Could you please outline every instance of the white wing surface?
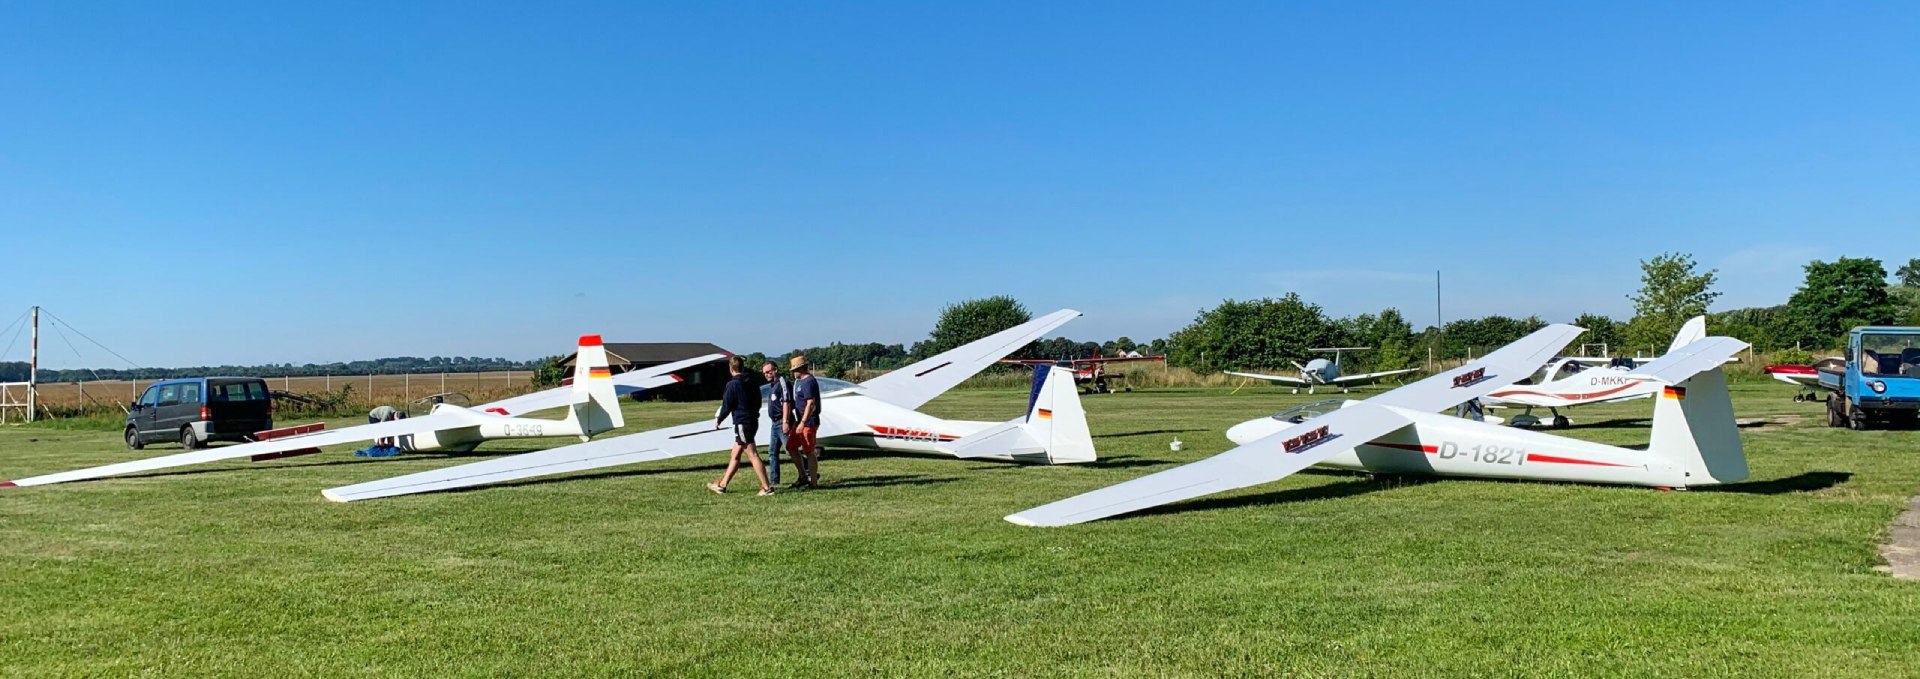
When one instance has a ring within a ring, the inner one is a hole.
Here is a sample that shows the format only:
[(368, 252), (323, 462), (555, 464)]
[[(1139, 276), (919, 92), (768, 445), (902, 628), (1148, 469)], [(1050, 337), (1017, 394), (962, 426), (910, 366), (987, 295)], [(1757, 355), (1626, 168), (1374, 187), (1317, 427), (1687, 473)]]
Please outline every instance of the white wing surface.
[(1387, 409), (1362, 402), (1282, 429), (1276, 433), (1206, 459), (1010, 515), (1005, 520), (1021, 525), (1050, 527), (1070, 525), (1216, 493), (1276, 481), (1339, 454), (1412, 424), (1406, 417)]
[[(619, 374), (612, 377), (616, 392), (623, 396), (632, 392), (661, 387), (679, 382), (680, 378), (672, 373), (727, 358), (728, 354), (715, 353), (699, 357)], [(473, 409), (503, 415), (520, 415), (547, 409), (568, 406), (578, 401), (578, 397), (569, 386), (562, 386), (477, 406)]]
[(1042, 527), (1069, 525), (1223, 491), (1274, 481), (1408, 425), (1411, 421), (1383, 405), (1430, 412), (1448, 408), (1526, 377), (1536, 367), (1584, 331), (1574, 325), (1550, 325), (1480, 359), (1324, 415), (1314, 417), (1214, 457), (1008, 516), (1008, 522)]
[(30, 486), (100, 478), (294, 450), (408, 435), (474, 425), (477, 415), (455, 409), (420, 417), (363, 425), (299, 436), (199, 450), (17, 480), (11, 483), (18, 486)]
[(862, 383), (863, 393), (880, 401), (908, 409), (916, 409), (1003, 358), (1080, 315), (1077, 310), (1063, 309), (948, 351)]
[[(731, 427), (715, 427), (711, 420), (565, 446), (325, 490), (323, 496), (337, 503), (462, 488), (544, 476), (626, 465), (729, 450), (733, 444)], [(831, 418), (823, 418), (819, 439), (851, 433), (845, 424)], [(763, 413), (758, 442), (764, 445), (771, 429)]]
[(1555, 324), (1541, 329), (1466, 365), (1449, 370), (1373, 397), (1364, 402), (1430, 412), (1447, 409), (1528, 377), (1541, 365), (1586, 330), (1573, 325)]
[(1245, 372), (1226, 371), (1225, 374), (1229, 375), (1289, 384), (1300, 385), (1304, 386), (1309, 383), (1305, 380), (1296, 376), (1292, 377), (1284, 376)]
[(1392, 376), (1413, 373), (1420, 370), (1416, 368), (1350, 375), (1344, 375), (1333, 380), (1332, 384), (1348, 384), (1362, 382), (1370, 382)]

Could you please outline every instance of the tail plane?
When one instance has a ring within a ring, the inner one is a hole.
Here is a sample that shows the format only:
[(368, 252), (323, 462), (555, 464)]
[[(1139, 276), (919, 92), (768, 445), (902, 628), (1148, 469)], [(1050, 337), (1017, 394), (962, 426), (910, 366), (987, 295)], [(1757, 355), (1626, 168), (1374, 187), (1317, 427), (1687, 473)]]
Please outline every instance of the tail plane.
[(572, 387), (575, 398), (567, 418), (578, 422), (583, 441), (595, 434), (624, 426), (624, 420), (602, 340), (599, 335), (585, 335), (580, 338), (575, 361)]
[(1097, 459), (1091, 435), (1071, 370), (1056, 365), (1036, 370), (1027, 413), (1023, 416), (961, 438), (944, 447), (945, 451), (962, 458), (996, 457), (1053, 464), (1091, 462)]
[(1720, 366), (1748, 345), (1728, 337), (1708, 337), (1677, 347), (1659, 360), (1637, 369), (1635, 373), (1648, 374), (1666, 383), (1656, 402), (1649, 451), (1683, 470), (1686, 486), (1732, 483), (1746, 479), (1749, 473), (1725, 375)]

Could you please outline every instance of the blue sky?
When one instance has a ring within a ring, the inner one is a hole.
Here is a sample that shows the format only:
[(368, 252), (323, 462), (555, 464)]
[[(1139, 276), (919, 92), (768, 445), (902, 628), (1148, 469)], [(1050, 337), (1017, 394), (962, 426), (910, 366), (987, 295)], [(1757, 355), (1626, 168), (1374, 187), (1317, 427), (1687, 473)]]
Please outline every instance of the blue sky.
[[(1920, 5), (1837, 3), (999, 3), (319, 4), (62, 2), (0, 6), (0, 252), (7, 252), (0, 323), (37, 302), (141, 365), (324, 361), (406, 354), (536, 356), (564, 351), (581, 331), (625, 341), (711, 340), (738, 351), (778, 351), (836, 340), (920, 340), (946, 301), (1011, 293), (1039, 312), (1072, 305), (1088, 314), (1064, 330), (1076, 338), (1161, 337), (1219, 300), (1299, 293), (1340, 315), (1400, 306), (1418, 325), (1432, 322), (1432, 271), (1445, 270), (1448, 317), (1500, 313), (1568, 320), (1584, 310), (1627, 316), (1639, 260), (1669, 249), (1690, 252), (1723, 275), (1721, 308), (1778, 303), (1798, 284), (1800, 263), (1845, 254), (1905, 260), (1920, 229)], [(79, 355), (48, 347), (50, 365), (117, 365), (95, 349)]]

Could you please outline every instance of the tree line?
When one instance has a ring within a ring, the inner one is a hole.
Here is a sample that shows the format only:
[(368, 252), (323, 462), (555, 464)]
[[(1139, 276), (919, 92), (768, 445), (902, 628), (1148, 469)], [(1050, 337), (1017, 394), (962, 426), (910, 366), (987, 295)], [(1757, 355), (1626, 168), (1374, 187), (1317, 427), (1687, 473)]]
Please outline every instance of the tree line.
[[(345, 362), (294, 364), (228, 365), (169, 368), (91, 369), (40, 369), (39, 382), (61, 382), (116, 380), (146, 380), (219, 375), (268, 377), (459, 372), (482, 372), (538, 369), (542, 360), (514, 361), (503, 358), (465, 357), (421, 357), (404, 356)], [(26, 362), (0, 362), (0, 382), (26, 382), (30, 364)]]

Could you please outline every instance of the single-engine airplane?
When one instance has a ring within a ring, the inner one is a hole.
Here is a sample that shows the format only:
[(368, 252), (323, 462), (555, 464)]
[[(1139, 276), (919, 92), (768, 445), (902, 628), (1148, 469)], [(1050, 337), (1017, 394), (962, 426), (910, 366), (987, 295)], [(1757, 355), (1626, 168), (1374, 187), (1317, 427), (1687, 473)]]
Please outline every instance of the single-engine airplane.
[[(1095, 451), (1078, 395), (1066, 369), (1038, 370), (1025, 416), (999, 423), (947, 420), (918, 412), (917, 408), (1081, 313), (1066, 308), (858, 384), (820, 377), (822, 396), (821, 424), (817, 434), (819, 446), (914, 452), (939, 452), (961, 457), (1058, 464), (1095, 461)], [(710, 418), (698, 422), (325, 490), (326, 499), (343, 502), (460, 488), (730, 450), (733, 443), (731, 428), (716, 427)], [(767, 445), (771, 427), (763, 411), (756, 445)]]
[[(1481, 399), (1487, 407), (1521, 406), (1524, 412), (1509, 419), (1506, 424), (1521, 427), (1535, 427), (1542, 424), (1541, 419), (1531, 413), (1534, 407), (1549, 408), (1551, 415), (1550, 428), (1563, 429), (1571, 426), (1571, 420), (1560, 413), (1560, 408), (1650, 398), (1665, 389), (1663, 384), (1638, 372), (1636, 363), (1643, 359), (1625, 359), (1557, 358), (1541, 371), (1536, 384), (1520, 383), (1494, 391)], [(1685, 322), (1670, 344), (1669, 353), (1706, 337), (1705, 316), (1696, 316)], [(1605, 365), (1591, 365), (1598, 361), (1611, 361)]]
[[(1076, 384), (1084, 385), (1089, 393), (1113, 393), (1112, 381), (1125, 381), (1126, 374), (1106, 371), (1106, 365), (1117, 363), (1143, 361), (1165, 362), (1165, 355), (1136, 355), (1131, 355), (1052, 360), (1046, 359), (1002, 359), (1002, 363), (1036, 366), (1057, 365), (1069, 369)], [(1130, 387), (1123, 387), (1130, 392)]]
[[(318, 452), (317, 447), (393, 438), (400, 449), (414, 452), (441, 449), (464, 452), (492, 439), (535, 437), (578, 436), (583, 441), (598, 433), (624, 426), (617, 393), (658, 387), (681, 381), (674, 372), (727, 357), (723, 354), (714, 354), (612, 376), (599, 335), (581, 336), (572, 384), (469, 408), (444, 403), (435, 405), (430, 413), (420, 417), (392, 420), (297, 436), (213, 448), (2, 482), (0, 486), (32, 486), (106, 477), (239, 458), (262, 460)], [(533, 412), (567, 405), (566, 418), (559, 420), (520, 417), (515, 414)]]
[(1486, 394), (1527, 374), (1584, 330), (1570, 325), (1551, 325), (1468, 364), (1361, 401), (1330, 401), (1313, 404), (1233, 427), (1228, 436), (1240, 445), (1213, 457), (1010, 515), (1007, 521), (1028, 526), (1065, 526), (1278, 480), (1314, 465), (1362, 471), (1634, 485), (1678, 489), (1744, 480), (1748, 472), (1721, 364), (1747, 345), (1733, 338), (1709, 337), (1687, 345), (1641, 367), (1640, 372), (1667, 384), (1655, 406), (1650, 445), (1643, 451), (1441, 415), (1434, 412)]
[(1372, 347), (1330, 347), (1309, 349), (1316, 352), (1333, 352), (1334, 358), (1330, 361), (1323, 358), (1312, 359), (1304, 365), (1293, 363), (1299, 371), (1298, 377), (1242, 372), (1226, 371), (1228, 375), (1264, 380), (1294, 386), (1292, 393), (1298, 393), (1298, 386), (1306, 386), (1311, 395), (1317, 386), (1338, 386), (1345, 392), (1352, 386), (1374, 383), (1388, 377), (1416, 372), (1419, 369), (1403, 369), (1351, 375), (1342, 375), (1341, 360), (1342, 352), (1366, 350)]

